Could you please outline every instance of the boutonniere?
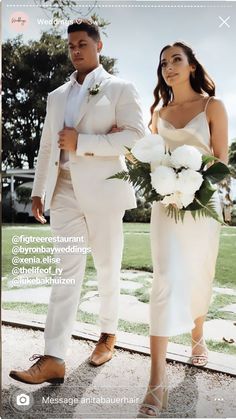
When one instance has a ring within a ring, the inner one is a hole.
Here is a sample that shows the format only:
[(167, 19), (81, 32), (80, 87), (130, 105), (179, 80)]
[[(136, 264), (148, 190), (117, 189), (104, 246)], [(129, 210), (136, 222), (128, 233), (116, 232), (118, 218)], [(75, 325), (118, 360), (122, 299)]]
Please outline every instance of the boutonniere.
[(97, 83), (93, 86), (89, 88), (88, 89), (89, 94), (88, 101), (90, 96), (94, 96), (98, 94), (100, 90), (100, 88), (101, 82), (99, 83)]

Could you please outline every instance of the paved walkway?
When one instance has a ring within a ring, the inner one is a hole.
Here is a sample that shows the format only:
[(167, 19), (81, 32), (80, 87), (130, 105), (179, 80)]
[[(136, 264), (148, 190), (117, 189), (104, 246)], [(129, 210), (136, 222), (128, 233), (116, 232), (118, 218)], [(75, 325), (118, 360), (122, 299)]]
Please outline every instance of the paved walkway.
[[(82, 340), (72, 340), (67, 362), (66, 380), (62, 386), (55, 386), (47, 384), (32, 386), (12, 380), (8, 375), (9, 369), (18, 368), (27, 368), (30, 364), (28, 358), (34, 353), (43, 353), (43, 333), (39, 331), (26, 330), (3, 326), (3, 419), (23, 419), (76, 418), (80, 419), (91, 418), (135, 418), (138, 406), (142, 399), (146, 389), (150, 364), (150, 357), (121, 350), (117, 350), (112, 360), (99, 368), (90, 366), (87, 361), (94, 346), (93, 342)], [(236, 417), (235, 384), (235, 379), (224, 374), (212, 373), (176, 363), (168, 363), (168, 372), (170, 392), (169, 408), (161, 417), (176, 418), (231, 418)]]
[[(121, 274), (120, 319), (135, 323), (149, 324), (149, 304), (139, 301), (137, 297), (133, 295), (121, 294), (127, 291), (132, 292), (143, 287), (139, 281), (141, 277), (149, 281), (151, 286), (152, 276), (149, 272), (141, 271), (137, 271), (123, 270)], [(36, 288), (27, 288), (27, 290), (14, 288), (8, 291), (2, 291), (2, 302), (21, 302), (39, 304), (48, 304), (50, 293), (50, 287), (38, 287)], [(223, 337), (229, 341), (233, 339), (234, 342), (230, 345), (236, 345), (236, 327), (232, 320), (227, 320), (216, 318), (205, 323), (204, 330), (206, 339), (210, 339), (216, 342), (222, 342)], [(98, 315), (99, 311), (99, 299), (97, 290), (91, 290), (86, 293), (80, 304), (80, 309), (85, 312)], [(213, 287), (213, 299), (218, 295), (228, 295), (235, 296), (235, 304), (227, 305), (219, 310), (219, 316), (221, 311), (232, 313), (236, 313), (236, 291), (230, 288), (225, 288)], [(86, 286), (91, 287), (97, 287), (97, 282), (94, 278), (86, 282)]]

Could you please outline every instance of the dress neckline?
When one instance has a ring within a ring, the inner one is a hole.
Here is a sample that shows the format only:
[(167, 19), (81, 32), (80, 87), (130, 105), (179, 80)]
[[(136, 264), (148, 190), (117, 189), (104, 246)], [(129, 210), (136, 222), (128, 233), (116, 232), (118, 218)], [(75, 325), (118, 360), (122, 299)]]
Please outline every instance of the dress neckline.
[(182, 130), (184, 129), (189, 125), (196, 119), (201, 115), (204, 114), (204, 116), (205, 116), (208, 127), (209, 127), (208, 122), (206, 117), (206, 113), (205, 111), (201, 111), (185, 124), (184, 127), (178, 128), (176, 127), (171, 123), (165, 119), (160, 116), (160, 115), (159, 113), (159, 118), (166, 123), (172, 127), (176, 130)]

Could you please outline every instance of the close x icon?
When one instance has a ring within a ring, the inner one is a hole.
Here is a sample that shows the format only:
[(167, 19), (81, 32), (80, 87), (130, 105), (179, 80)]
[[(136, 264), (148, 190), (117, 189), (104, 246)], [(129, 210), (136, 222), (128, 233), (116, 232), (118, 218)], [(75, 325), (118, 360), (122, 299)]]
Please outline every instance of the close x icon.
[(221, 18), (223, 17), (219, 16), (220, 21), (219, 28), (220, 28), (224, 26), (228, 27), (229, 28), (230, 28), (230, 24), (228, 23), (231, 17), (232, 16), (225, 17), (227, 18)]

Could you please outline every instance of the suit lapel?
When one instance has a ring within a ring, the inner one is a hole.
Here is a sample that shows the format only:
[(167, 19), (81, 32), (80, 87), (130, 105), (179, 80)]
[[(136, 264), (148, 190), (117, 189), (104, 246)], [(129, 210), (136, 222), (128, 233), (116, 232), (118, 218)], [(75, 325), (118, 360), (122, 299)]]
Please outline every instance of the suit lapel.
[(56, 127), (54, 128), (58, 131), (60, 131), (64, 126), (65, 115), (65, 111), (67, 100), (68, 95), (70, 91), (71, 86), (71, 82), (67, 82), (63, 87), (63, 91), (62, 89), (57, 97), (57, 119), (55, 122)]
[[(88, 87), (86, 92), (84, 92), (84, 98), (81, 104), (79, 111), (78, 116), (76, 120), (75, 128), (78, 128), (78, 126), (84, 116), (88, 110), (91, 104), (95, 104), (102, 96), (104, 93), (104, 88), (105, 86), (108, 82), (111, 77), (111, 75), (107, 72), (102, 67), (100, 72), (97, 75), (90, 83)], [(94, 88), (96, 84), (99, 84), (99, 92), (95, 95), (90, 95), (88, 89)]]

